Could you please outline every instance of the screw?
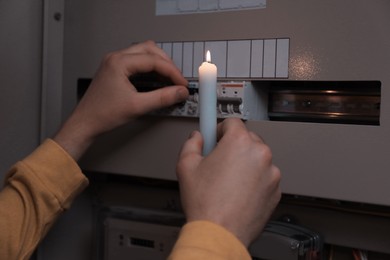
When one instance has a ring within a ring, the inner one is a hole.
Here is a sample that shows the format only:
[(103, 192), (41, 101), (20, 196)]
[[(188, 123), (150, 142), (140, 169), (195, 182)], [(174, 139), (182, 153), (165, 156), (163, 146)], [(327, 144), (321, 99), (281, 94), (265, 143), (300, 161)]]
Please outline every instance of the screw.
[(56, 12), (53, 17), (55, 17), (53, 18), (57, 21), (60, 21), (62, 17), (62, 14), (60, 12)]
[(298, 241), (292, 241), (290, 245), (290, 248), (293, 250), (295, 250), (299, 248), (300, 244)]

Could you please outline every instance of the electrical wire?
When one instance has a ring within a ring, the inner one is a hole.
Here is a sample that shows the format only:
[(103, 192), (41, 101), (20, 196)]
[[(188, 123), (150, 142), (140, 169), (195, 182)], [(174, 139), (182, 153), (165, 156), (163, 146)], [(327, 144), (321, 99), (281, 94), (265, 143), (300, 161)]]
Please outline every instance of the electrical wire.
[(368, 260), (367, 252), (362, 250), (359, 250), (360, 254), (361, 260)]
[(330, 200), (298, 196), (289, 195), (285, 194), (282, 198), (281, 203), (284, 203), (292, 205), (313, 207), (333, 210), (343, 212), (355, 213), (365, 215), (384, 217), (390, 217), (390, 211), (389, 207), (374, 206), (372, 205), (355, 203), (351, 203), (334, 200)]
[(352, 252), (354, 259), (355, 260), (368, 260), (367, 252), (363, 250), (357, 249), (353, 249)]
[(353, 249), (352, 252), (354, 259), (355, 260), (363, 260), (361, 257), (361, 256), (359, 252), (359, 250), (355, 249)]
[(331, 244), (330, 248), (328, 260), (333, 260), (334, 250), (333, 244), (332, 246)]

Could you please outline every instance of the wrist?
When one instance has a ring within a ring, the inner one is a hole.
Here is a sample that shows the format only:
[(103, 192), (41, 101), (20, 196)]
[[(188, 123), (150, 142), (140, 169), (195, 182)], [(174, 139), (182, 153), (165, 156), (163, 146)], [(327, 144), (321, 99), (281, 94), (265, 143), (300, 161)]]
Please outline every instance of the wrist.
[[(208, 249), (209, 253), (215, 252), (219, 257), (217, 259), (251, 259), (248, 251), (246, 246), (237, 237), (224, 227), (211, 221), (205, 220), (198, 220), (194, 221), (188, 222), (183, 226), (181, 234), (176, 246), (184, 245), (185, 247), (189, 243), (195, 247), (199, 248)], [(189, 241), (187, 244), (187, 240)], [(210, 256), (209, 254), (206, 255)]]
[(242, 230), (245, 228), (237, 228), (231, 225), (224, 223), (219, 222), (214, 220), (205, 220), (220, 226), (233, 235), (247, 248), (250, 244), (252, 240), (248, 231), (246, 230)]
[(72, 121), (71, 117), (61, 128), (58, 132), (52, 139), (58, 144), (76, 161), (78, 161), (84, 153), (94, 141), (95, 137), (92, 133), (83, 127), (83, 124), (79, 124)]

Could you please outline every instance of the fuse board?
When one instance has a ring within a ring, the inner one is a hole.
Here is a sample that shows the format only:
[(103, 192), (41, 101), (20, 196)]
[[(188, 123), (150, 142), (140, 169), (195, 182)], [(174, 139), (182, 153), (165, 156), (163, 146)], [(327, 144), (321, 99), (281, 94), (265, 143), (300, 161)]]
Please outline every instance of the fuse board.
[[(255, 89), (251, 82), (243, 81), (225, 81), (217, 83), (217, 117), (221, 119), (231, 117), (237, 117), (246, 120), (260, 120), (267, 116), (266, 112), (267, 104), (263, 103), (259, 103), (259, 94)], [(199, 117), (199, 92), (198, 94), (199, 83), (194, 81), (189, 83), (188, 89), (190, 94), (186, 101), (178, 105), (173, 106), (169, 108), (157, 111), (153, 113), (154, 115), (167, 116), (195, 117)]]

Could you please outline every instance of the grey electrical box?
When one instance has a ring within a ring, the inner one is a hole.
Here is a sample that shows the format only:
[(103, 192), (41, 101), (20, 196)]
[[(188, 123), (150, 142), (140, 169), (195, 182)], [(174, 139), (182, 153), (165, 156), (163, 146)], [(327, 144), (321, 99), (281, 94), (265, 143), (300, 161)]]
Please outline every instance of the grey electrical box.
[(249, 250), (254, 259), (290, 260), (321, 260), (322, 258), (323, 240), (319, 234), (301, 226), (278, 221), (271, 221), (265, 227), (260, 237), (253, 242), (250, 247)]
[[(390, 93), (388, 89), (390, 85), (390, 53), (389, 49), (390, 37), (386, 29), (390, 27), (390, 2), (377, 0), (319, 1), (298, 1), (280, 0), (270, 1), (264, 9), (206, 14), (173, 15), (155, 16), (155, 0), (146, 0), (141, 3), (121, 0), (114, 4), (104, 1), (66, 1), (67, 19), (65, 23), (63, 93), (63, 115), (69, 115), (77, 101), (77, 81), (81, 78), (92, 78), (103, 56), (108, 52), (148, 39), (156, 41), (181, 68), (189, 80), (197, 81), (196, 68), (204, 58), (203, 50), (210, 48), (219, 72), (218, 80), (241, 80), (255, 84), (255, 88), (266, 94), (265, 98), (256, 101), (260, 106), (271, 100), (273, 105), (262, 115), (260, 120), (247, 120), (246, 125), (252, 131), (262, 136), (273, 152), (273, 160), (283, 173), (282, 190), (288, 194), (390, 206), (390, 193), (388, 188), (390, 163), (387, 157), (390, 152)], [(170, 180), (176, 180), (175, 168), (178, 154), (189, 134), (199, 127), (197, 118), (169, 117), (144, 117), (100, 138), (87, 153), (81, 162), (82, 169), (91, 171)], [(286, 82), (297, 86), (287, 86), (288, 94), (280, 90), (268, 89), (270, 81)], [(223, 100), (222, 110), (234, 112), (237, 100)], [(323, 93), (326, 103), (313, 89), (318, 82), (325, 84)], [(364, 93), (360, 99), (360, 85), (366, 83), (370, 97)], [(351, 83), (349, 93), (346, 97), (339, 89)], [(310, 86), (310, 94), (302, 97), (305, 86)], [(338, 94), (328, 95), (336, 87)], [(144, 26), (132, 26), (141, 22)]]
[(176, 242), (180, 229), (179, 227), (168, 226), (159, 224), (137, 222), (133, 221), (114, 218), (106, 218), (104, 225), (104, 260), (126, 260), (130, 258), (140, 260), (165, 260), (171, 251), (175, 242)]
[[(102, 217), (102, 229), (101, 233), (102, 239), (101, 249), (102, 260), (126, 260), (130, 258), (140, 260), (162, 260), (167, 258), (171, 251), (178, 237), (181, 226), (177, 220), (181, 218), (180, 214), (157, 211), (148, 211), (132, 208), (130, 209), (121, 209), (119, 214), (108, 211), (106, 217)], [(260, 236), (250, 245), (249, 252), (254, 259), (291, 260), (320, 260), (322, 256), (323, 239), (319, 234), (309, 229), (298, 225), (277, 221), (270, 221), (266, 226)]]

